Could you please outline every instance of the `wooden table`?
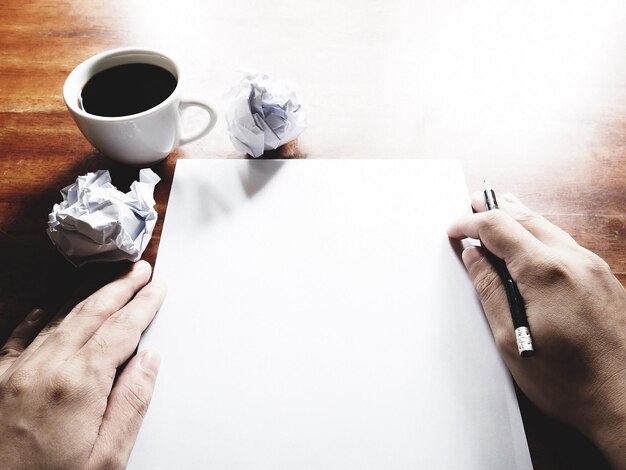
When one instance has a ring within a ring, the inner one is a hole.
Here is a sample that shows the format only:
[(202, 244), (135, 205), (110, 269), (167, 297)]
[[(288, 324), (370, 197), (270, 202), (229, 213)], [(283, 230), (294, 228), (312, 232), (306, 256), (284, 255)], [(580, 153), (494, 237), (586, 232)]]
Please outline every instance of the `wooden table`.
[[(267, 156), (272, 157), (321, 158), (459, 158), (464, 162), (469, 189), (478, 190), (485, 176), (498, 191), (510, 191), (568, 231), (582, 244), (604, 257), (622, 282), (626, 284), (626, 4), (622, 2), (504, 2), (493, 0), (435, 2), (394, 0), (240, 1), (69, 0), (2, 1), (0, 39), (0, 342), (33, 306), (54, 312), (84, 284), (91, 285), (115, 274), (119, 267), (72, 268), (55, 250), (45, 234), (47, 215), (60, 198), (59, 190), (90, 170), (110, 169), (117, 187), (127, 188), (138, 170), (116, 164), (99, 155), (80, 134), (65, 108), (60, 92), (65, 78), (74, 66), (89, 56), (112, 47), (138, 45), (162, 49), (177, 58), (186, 74), (181, 83), (189, 94), (211, 100), (221, 109), (223, 95), (236, 83), (242, 70), (264, 70), (277, 77), (290, 77), (299, 84), (310, 127), (295, 144)], [(519, 395), (531, 452), (536, 468), (603, 468), (602, 460), (592, 446), (577, 433), (546, 418)], [(155, 191), (160, 219), (144, 258), (155, 262), (175, 161), (179, 158), (241, 158), (230, 144), (223, 118), (209, 136), (176, 152), (153, 168), (164, 178)], [(200, 117), (187, 115), (188, 125), (198, 124)]]

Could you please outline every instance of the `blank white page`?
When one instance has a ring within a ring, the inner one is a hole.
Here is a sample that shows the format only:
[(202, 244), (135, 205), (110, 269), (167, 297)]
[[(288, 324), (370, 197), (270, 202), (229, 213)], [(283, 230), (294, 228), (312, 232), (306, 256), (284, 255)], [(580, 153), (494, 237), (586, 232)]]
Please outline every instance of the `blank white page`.
[(158, 349), (163, 359), (153, 399), (130, 460), (131, 469), (247, 469), (264, 470), (521, 469), (532, 468), (512, 381), (499, 356), (471, 282), (445, 230), (449, 223), (471, 209), (460, 163), (444, 160), (213, 160), (178, 160), (154, 275), (168, 283), (168, 297), (140, 343), (140, 349)]

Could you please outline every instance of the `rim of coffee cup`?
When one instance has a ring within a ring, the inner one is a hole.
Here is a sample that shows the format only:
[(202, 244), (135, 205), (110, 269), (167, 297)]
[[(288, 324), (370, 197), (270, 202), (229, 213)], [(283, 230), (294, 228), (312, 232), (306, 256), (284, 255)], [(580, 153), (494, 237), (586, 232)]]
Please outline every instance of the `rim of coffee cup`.
[[(165, 53), (155, 49), (139, 47), (123, 47), (105, 51), (90, 57), (75, 67), (66, 78), (63, 89), (63, 96), (66, 106), (74, 113), (86, 118), (104, 121), (122, 121), (147, 115), (167, 106), (174, 99), (178, 89), (181, 77), (180, 71), (176, 63)], [(80, 106), (79, 102), (82, 89), (93, 76), (102, 71), (118, 65), (123, 65), (130, 63), (147, 63), (163, 67), (175, 76), (177, 83), (173, 91), (167, 98), (157, 105), (142, 112), (128, 115), (111, 117), (98, 115), (87, 112)]]

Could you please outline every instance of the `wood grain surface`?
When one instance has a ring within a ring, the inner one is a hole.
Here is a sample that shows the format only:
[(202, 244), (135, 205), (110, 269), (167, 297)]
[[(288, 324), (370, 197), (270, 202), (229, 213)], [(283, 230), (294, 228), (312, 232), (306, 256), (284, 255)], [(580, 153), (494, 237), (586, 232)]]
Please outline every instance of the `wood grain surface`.
[[(224, 94), (237, 82), (243, 70), (264, 70), (275, 77), (289, 77), (298, 83), (310, 126), (297, 142), (266, 157), (323, 158), (457, 158), (463, 160), (470, 191), (478, 190), (484, 177), (500, 192), (509, 191), (571, 233), (578, 242), (602, 256), (626, 285), (626, 6), (623, 1), (592, 2), (505, 2), (494, 0), (430, 2), (426, 0), (267, 1), (239, 0), (230, 1), (66, 0), (1, 1), (0, 20), (0, 343), (31, 308), (42, 307), (52, 314), (126, 268), (125, 264), (75, 269), (56, 252), (45, 232), (48, 212), (60, 198), (59, 190), (86, 172), (109, 168), (116, 186), (126, 190), (139, 170), (112, 162), (94, 150), (77, 129), (63, 103), (61, 92), (66, 75), (80, 62), (94, 54), (113, 47), (136, 45), (161, 49), (176, 58), (184, 71), (181, 83), (188, 95), (210, 100), (222, 111)], [(532, 458), (536, 469), (605, 468), (604, 462), (586, 438), (544, 416), (519, 393)], [(175, 152), (153, 168), (163, 179), (155, 191), (160, 220), (143, 258), (155, 262), (175, 161), (179, 158), (243, 158), (231, 146), (223, 118), (210, 135)], [(186, 127), (198, 126), (202, 116), (187, 114)]]

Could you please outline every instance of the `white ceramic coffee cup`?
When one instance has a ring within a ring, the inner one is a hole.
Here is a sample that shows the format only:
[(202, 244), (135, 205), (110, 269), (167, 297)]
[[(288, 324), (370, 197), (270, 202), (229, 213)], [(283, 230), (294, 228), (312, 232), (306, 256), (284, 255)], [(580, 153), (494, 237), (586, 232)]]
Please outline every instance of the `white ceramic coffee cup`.
[[(197, 99), (182, 99), (180, 90), (181, 76), (180, 69), (172, 59), (161, 52), (150, 49), (133, 47), (115, 49), (103, 52), (84, 61), (73, 70), (66, 79), (63, 90), (64, 100), (77, 125), (87, 140), (103, 154), (121, 162), (137, 165), (150, 164), (164, 159), (174, 148), (196, 140), (211, 131), (217, 121), (217, 114), (209, 104)], [(81, 103), (81, 93), (84, 86), (95, 74), (112, 67), (129, 63), (146, 63), (161, 67), (173, 74), (177, 81), (176, 88), (169, 97), (156, 106), (140, 113), (117, 117), (107, 117), (91, 114), (83, 109)], [(190, 133), (184, 133), (182, 123), (182, 110), (193, 106), (201, 108), (208, 113), (208, 122), (199, 129)]]

